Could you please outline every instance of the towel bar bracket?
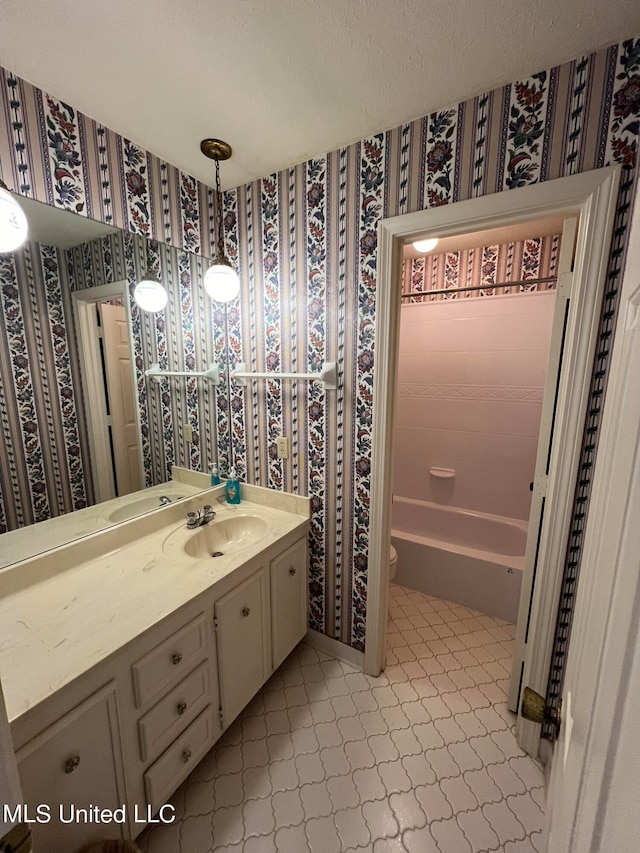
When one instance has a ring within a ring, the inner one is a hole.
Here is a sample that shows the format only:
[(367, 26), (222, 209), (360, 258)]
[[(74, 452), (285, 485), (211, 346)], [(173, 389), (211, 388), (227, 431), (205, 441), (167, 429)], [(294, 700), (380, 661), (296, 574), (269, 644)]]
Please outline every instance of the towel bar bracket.
[(220, 369), (218, 364), (210, 364), (206, 371), (171, 371), (161, 370), (158, 363), (154, 363), (145, 373), (151, 380), (160, 384), (165, 377), (178, 376), (183, 376), (191, 378), (196, 377), (201, 377), (207, 379), (217, 386), (220, 384)]

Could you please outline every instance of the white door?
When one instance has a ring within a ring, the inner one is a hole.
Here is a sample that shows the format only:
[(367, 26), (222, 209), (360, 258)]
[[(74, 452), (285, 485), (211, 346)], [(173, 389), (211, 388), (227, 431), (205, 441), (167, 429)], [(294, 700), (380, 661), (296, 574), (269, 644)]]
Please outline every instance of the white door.
[(557, 396), (564, 349), (572, 279), (573, 261), (578, 223), (578, 217), (571, 217), (564, 221), (558, 268), (558, 278), (551, 339), (538, 442), (522, 582), (508, 704), (510, 711), (518, 712), (521, 691), (524, 686), (522, 682), (527, 645), (529, 641), (531, 604), (533, 598), (540, 543), (545, 521), (546, 496), (555, 420)]
[(549, 853), (604, 853), (640, 851), (640, 819), (638, 811), (640, 784), (640, 722), (637, 711), (640, 692), (640, 493), (640, 285), (640, 210), (631, 235), (627, 272), (630, 287), (624, 285), (599, 449), (596, 463), (562, 697), (560, 735), (553, 754), (548, 800)]
[(141, 489), (135, 398), (132, 377), (131, 353), (127, 320), (124, 307), (99, 302), (99, 309), (103, 333), (106, 381), (109, 401), (114, 462), (116, 478), (116, 492), (119, 497)]

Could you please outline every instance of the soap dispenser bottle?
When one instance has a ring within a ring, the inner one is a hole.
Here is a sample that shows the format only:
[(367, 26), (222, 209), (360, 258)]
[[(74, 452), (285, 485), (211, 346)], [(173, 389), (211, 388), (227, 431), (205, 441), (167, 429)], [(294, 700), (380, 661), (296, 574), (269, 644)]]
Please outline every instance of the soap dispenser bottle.
[(239, 504), (241, 500), (240, 489), (240, 484), (237, 478), (236, 469), (232, 466), (230, 470), (228, 479), (226, 481), (226, 491), (227, 503), (232, 504)]
[(210, 468), (210, 474), (211, 478), (210, 480), (211, 486), (215, 486), (220, 484), (221, 482), (218, 472), (217, 465), (213, 464)]

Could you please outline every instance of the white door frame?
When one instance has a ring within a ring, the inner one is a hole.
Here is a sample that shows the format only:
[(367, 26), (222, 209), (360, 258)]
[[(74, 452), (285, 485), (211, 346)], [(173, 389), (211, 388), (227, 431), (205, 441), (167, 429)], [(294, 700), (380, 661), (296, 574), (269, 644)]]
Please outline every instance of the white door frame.
[[(430, 236), (447, 237), (554, 216), (580, 215), (572, 297), (563, 364), (568, 366), (561, 375), (554, 441), (556, 451), (551, 461), (547, 495), (557, 510), (546, 513), (546, 530), (534, 593), (524, 683), (545, 694), (571, 508), (602, 295), (618, 194), (619, 168), (612, 167), (383, 220), (378, 227), (378, 269), (376, 311), (371, 500), (366, 637), (364, 670), (375, 676), (384, 668), (388, 594), (388, 574), (391, 510), (393, 438), (400, 315), (400, 288), (403, 246), (416, 239)], [(519, 732), (530, 753), (537, 754), (540, 727), (532, 723)]]
[[(128, 282), (123, 280), (72, 292), (72, 302), (77, 332), (91, 459), (91, 473), (96, 504), (115, 497), (115, 491), (104, 387), (103, 370), (94, 307), (97, 302), (118, 298), (122, 299), (125, 308), (130, 340), (132, 340), (132, 324)], [(142, 469), (142, 455), (140, 415), (136, 392), (136, 413), (138, 444), (142, 483), (144, 483), (144, 473)], [(137, 388), (135, 372), (135, 359), (132, 352), (132, 387)]]

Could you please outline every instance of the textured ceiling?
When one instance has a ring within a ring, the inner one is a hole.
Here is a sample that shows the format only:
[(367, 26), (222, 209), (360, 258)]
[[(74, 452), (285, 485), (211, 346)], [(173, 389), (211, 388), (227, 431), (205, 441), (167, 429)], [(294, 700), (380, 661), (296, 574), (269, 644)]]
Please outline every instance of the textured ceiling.
[(221, 168), (223, 188), (232, 187), (381, 131), (632, 35), (640, 31), (640, 4), (635, 0), (439, 0), (235, 0), (110, 0), (101, 3), (82, 0), (0, 0), (0, 64), (206, 183), (213, 184), (213, 164), (200, 153), (199, 140), (210, 135), (226, 139), (234, 149), (233, 159)]

